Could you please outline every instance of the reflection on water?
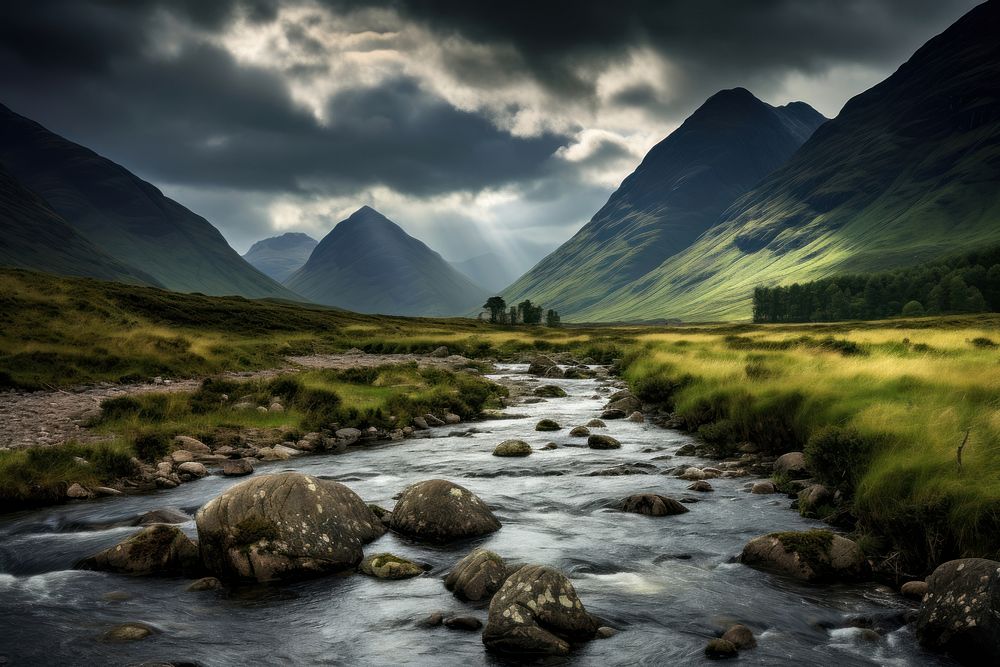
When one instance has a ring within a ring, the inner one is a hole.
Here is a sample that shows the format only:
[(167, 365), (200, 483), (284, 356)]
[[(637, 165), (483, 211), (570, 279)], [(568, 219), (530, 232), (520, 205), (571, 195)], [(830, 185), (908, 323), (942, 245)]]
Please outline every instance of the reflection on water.
[[(291, 469), (344, 482), (365, 499), (391, 509), (393, 496), (411, 482), (431, 478), (450, 478), (480, 495), (500, 517), (504, 528), (488, 537), (456, 545), (429, 547), (389, 533), (367, 547), (367, 551), (391, 551), (433, 566), (427, 576), (401, 581), (380, 581), (357, 575), (328, 577), (278, 588), (248, 588), (226, 594), (185, 592), (187, 580), (138, 578), (69, 570), (77, 559), (118, 542), (136, 529), (114, 526), (155, 508), (174, 507), (193, 514), (199, 506), (239, 480), (212, 477), (146, 496), (111, 498), (0, 518), (0, 655), (13, 664), (134, 664), (149, 661), (191, 662), (204, 665), (262, 664), (437, 665), (499, 664), (482, 647), (479, 633), (421, 627), (420, 620), (435, 611), (487, 617), (485, 607), (461, 603), (445, 590), (441, 579), (455, 561), (475, 546), (484, 545), (511, 561), (549, 564), (568, 573), (588, 609), (622, 631), (610, 639), (591, 642), (566, 661), (573, 665), (702, 664), (704, 643), (734, 621), (745, 623), (757, 633), (759, 648), (740, 654), (743, 664), (891, 665), (952, 664), (919, 651), (910, 630), (904, 627), (879, 638), (844, 625), (856, 615), (893, 618), (903, 610), (901, 601), (873, 586), (810, 587), (746, 568), (733, 561), (747, 539), (765, 532), (816, 525), (788, 510), (784, 497), (751, 495), (743, 489), (747, 479), (714, 479), (715, 493), (701, 494), (688, 514), (658, 518), (617, 513), (606, 506), (625, 495), (646, 490), (682, 498), (689, 483), (666, 475), (586, 476), (592, 472), (623, 463), (649, 462), (661, 470), (673, 464), (662, 457), (690, 441), (686, 435), (645, 424), (611, 420), (604, 431), (623, 442), (620, 450), (597, 451), (573, 446), (538, 452), (545, 443), (581, 444), (568, 438), (568, 428), (598, 416), (604, 399), (594, 399), (596, 380), (546, 380), (564, 387), (569, 397), (516, 408), (529, 418), (482, 422), (469, 434), (467, 425), (441, 427), (412, 440), (335, 455), (314, 456), (260, 466), (257, 475)], [(96, 640), (109, 626), (129, 621), (147, 622), (160, 632), (145, 641), (112, 645)], [(507, 459), (490, 456), (494, 445), (509, 437), (526, 440), (537, 450), (527, 458)], [(533, 424), (542, 417), (555, 419), (566, 428), (559, 432), (535, 433)], [(525, 367), (505, 366), (503, 372), (513, 375)], [(195, 536), (193, 520), (182, 527)]]

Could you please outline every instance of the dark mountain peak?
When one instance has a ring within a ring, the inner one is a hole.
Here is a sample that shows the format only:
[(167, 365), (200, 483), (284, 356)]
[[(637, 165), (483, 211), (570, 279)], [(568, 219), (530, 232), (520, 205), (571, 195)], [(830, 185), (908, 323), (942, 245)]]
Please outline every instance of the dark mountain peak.
[(290, 232), (277, 236), (261, 240), (253, 244), (247, 253), (243, 256), (245, 260), (266, 275), (279, 282), (284, 281), (295, 271), (305, 264), (318, 243), (315, 239), (306, 234), (294, 232)]
[(254, 243), (250, 248), (246, 255), (250, 255), (256, 252), (267, 249), (281, 250), (303, 246), (315, 246), (317, 241), (310, 236), (306, 234), (298, 232), (287, 232), (280, 235), (260, 240)]

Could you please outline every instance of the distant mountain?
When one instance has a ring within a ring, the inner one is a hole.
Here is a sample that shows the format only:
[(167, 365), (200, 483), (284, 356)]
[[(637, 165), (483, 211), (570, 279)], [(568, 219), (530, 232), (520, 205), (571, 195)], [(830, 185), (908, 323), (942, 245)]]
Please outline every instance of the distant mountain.
[(286, 233), (279, 236), (264, 239), (253, 244), (243, 258), (253, 266), (266, 275), (279, 282), (283, 282), (293, 273), (304, 265), (318, 242), (310, 236), (300, 233)]
[(713, 228), (686, 250), (668, 260), (638, 287), (613, 294), (604, 307), (583, 310), (578, 317), (627, 320), (677, 317), (689, 320), (749, 318), (752, 288), (817, 279), (840, 273), (861, 273), (911, 265), (1000, 243), (1000, 42), (995, 31), (1000, 22), (1000, 2), (994, 0), (975, 7), (943, 33), (929, 41), (889, 78), (849, 101), (837, 118), (823, 125), (787, 163), (734, 203)]
[(74, 230), (39, 197), (24, 187), (0, 166), (0, 266), (28, 269), (64, 275), (96, 278), (135, 284), (159, 286), (158, 282), (150, 276), (109, 256)]
[(318, 244), (306, 264), (284, 281), (287, 287), (315, 302), (358, 312), (418, 316), (440, 316), (464, 314), (481, 306), (489, 295), (450, 265), (437, 253), (372, 208), (365, 206), (340, 223)]
[(478, 256), (459, 262), (449, 262), (453, 267), (478, 285), (489, 291), (498, 293), (505, 287), (509, 285), (519, 277), (520, 273), (510, 262), (493, 253), (485, 253)]
[(712, 225), (730, 204), (790, 157), (826, 118), (801, 101), (777, 108), (762, 102), (745, 89), (739, 88), (716, 93), (665, 139), (655, 146), (585, 227), (502, 293), (510, 303), (528, 297), (576, 320), (585, 309), (590, 318), (603, 319), (604, 299), (615, 290), (629, 286), (641, 289), (647, 275), (669, 257), (683, 250)]
[(77, 232), (108, 255), (151, 276), (167, 289), (216, 295), (234, 295), (294, 299), (298, 297), (246, 263), (208, 221), (163, 195), (157, 188), (118, 165), (86, 148), (65, 139), (0, 104), (0, 162), (13, 177), (38, 195)]

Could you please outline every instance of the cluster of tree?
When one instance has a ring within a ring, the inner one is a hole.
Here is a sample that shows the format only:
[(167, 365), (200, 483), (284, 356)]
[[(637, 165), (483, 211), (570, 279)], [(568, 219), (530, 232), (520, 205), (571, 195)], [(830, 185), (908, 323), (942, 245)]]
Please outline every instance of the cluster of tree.
[(757, 287), (753, 295), (753, 317), (755, 322), (817, 322), (853, 319), (878, 319), (901, 316), (912, 317), (927, 315), (1000, 311), (1000, 246), (930, 264), (870, 275), (844, 275), (801, 284), (769, 288)]
[[(497, 324), (513, 325), (517, 324), (538, 325), (542, 323), (543, 313), (543, 306), (533, 304), (530, 300), (525, 300), (515, 306), (508, 308), (504, 299), (499, 296), (493, 296), (482, 306), (489, 314), (489, 322)], [(555, 327), (560, 325), (560, 319), (558, 313), (550, 308), (545, 314), (545, 326)]]

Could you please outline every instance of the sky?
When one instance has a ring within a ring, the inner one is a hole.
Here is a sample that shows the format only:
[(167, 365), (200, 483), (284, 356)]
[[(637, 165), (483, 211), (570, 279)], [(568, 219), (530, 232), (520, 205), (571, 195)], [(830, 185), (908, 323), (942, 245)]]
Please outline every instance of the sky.
[(241, 254), (256, 240), (292, 230), (319, 238), (361, 205), (371, 205), (452, 261), (494, 252), (524, 271), (586, 223), (648, 151), (717, 90), (742, 86), (773, 105), (802, 99), (830, 118), (853, 96), (888, 76), (922, 44), (978, 3), (970, 0), (655, 0), (494, 2), (490, 0), (37, 0), (0, 3), (0, 103), (119, 163), (212, 222)]

